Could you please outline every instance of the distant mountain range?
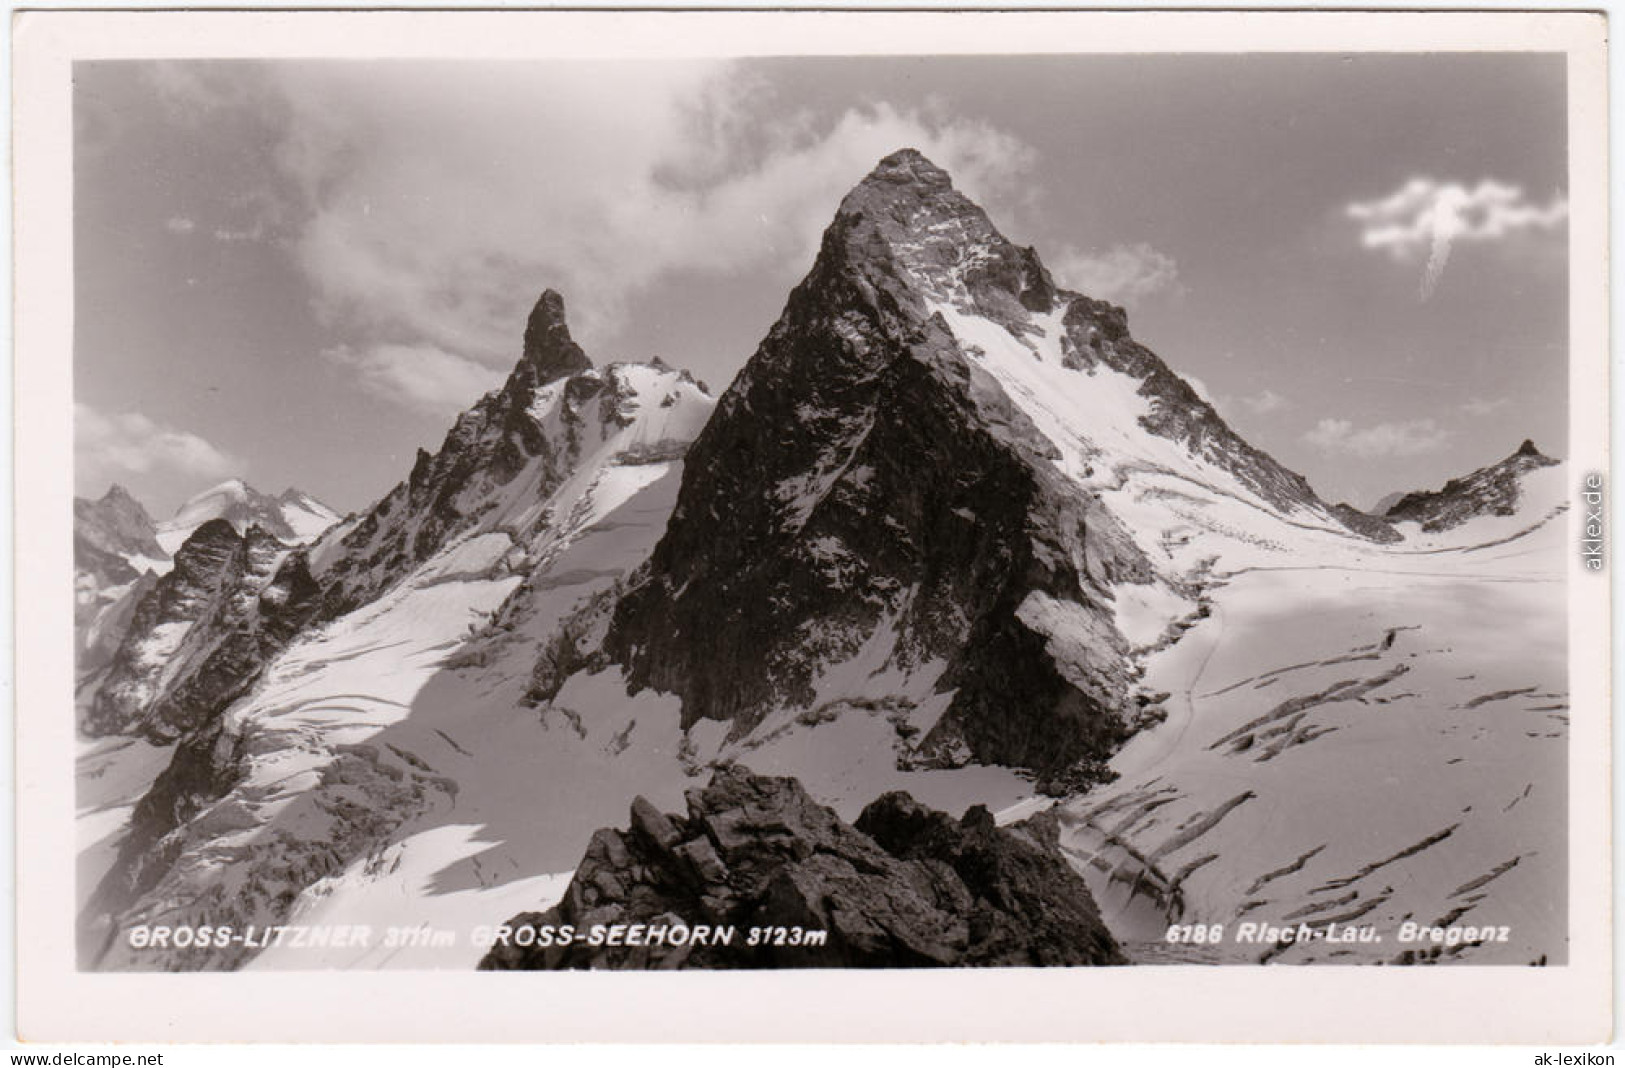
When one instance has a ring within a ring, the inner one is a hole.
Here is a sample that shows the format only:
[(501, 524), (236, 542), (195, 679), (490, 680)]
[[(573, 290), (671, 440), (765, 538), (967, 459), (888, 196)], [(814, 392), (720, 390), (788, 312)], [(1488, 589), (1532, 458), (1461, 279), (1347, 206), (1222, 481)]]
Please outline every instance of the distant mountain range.
[(156, 536), (159, 543), (171, 555), (201, 524), (214, 519), (226, 520), (241, 535), (253, 524), (279, 540), (292, 544), (302, 544), (313, 540), (340, 518), (337, 513), (309, 494), (291, 487), (275, 497), (261, 493), (240, 479), (231, 479), (208, 489), (190, 499), (179, 508), (173, 517), (157, 526)]
[(75, 498), (76, 625), (80, 676), (103, 667), (115, 651), (139, 596), (150, 591), (158, 576), (165, 574), (174, 566), (174, 556), (198, 528), (213, 520), (226, 522), (240, 535), (253, 527), (286, 544), (302, 544), (313, 539), (339, 519), (336, 513), (311, 495), (291, 488), (274, 498), (257, 491), (241, 479), (231, 479), (189, 498), (170, 519), (155, 523), (147, 509), (123, 487), (114, 483), (100, 499)]
[[(811, 271), (723, 396), (659, 362), (595, 366), (569, 333), (562, 296), (545, 291), (525, 325), (518, 364), (371, 508), (342, 520), (302, 493), (268, 499), (236, 480), (204, 492), (156, 528), (127, 494), (86, 507), (83, 567), (173, 550), (173, 567), (130, 587), (78, 697), (84, 776), (100, 816), (83, 847), (95, 876), (81, 894), (83, 963), (98, 969), (476, 965), (484, 953), (468, 945), (389, 954), (367, 947), (137, 951), (113, 936), (135, 922), (491, 924), (514, 917), (638, 923), (665, 911), (827, 930), (825, 964), (1082, 963), (1169, 959), (1169, 923), (1305, 916), (1317, 923), (1517, 914), (1515, 942), (1452, 949), (1450, 959), (1528, 963), (1562, 956), (1542, 899), (1559, 870), (1544, 851), (1562, 789), (1563, 679), (1537, 642), (1508, 657), (1486, 627), (1561, 610), (1546, 594), (1564, 505), (1560, 465), (1532, 447), (1433, 493), (1403, 493), (1379, 516), (1321, 500), (1307, 481), (1243, 439), (1175, 371), (1131, 336), (1123, 309), (1057, 286), (1034, 249), (1017, 246), (927, 158), (909, 149), (888, 157), (840, 202)], [(1231, 959), (1398, 961), (1395, 945), (1230, 946)], [(493, 954), (488, 967), (661, 966), (664, 954)], [(1068, 938), (1035, 937), (1039, 916), (1077, 915)], [(699, 953), (691, 965), (763, 965), (761, 956)]]

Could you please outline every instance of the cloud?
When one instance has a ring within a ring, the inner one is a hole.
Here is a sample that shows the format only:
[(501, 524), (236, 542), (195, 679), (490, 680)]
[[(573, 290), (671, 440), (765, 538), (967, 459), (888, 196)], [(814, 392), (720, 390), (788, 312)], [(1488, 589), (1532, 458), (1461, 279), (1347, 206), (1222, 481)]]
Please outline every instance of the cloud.
[[(784, 106), (741, 65), (707, 61), (674, 63), (310, 64), (275, 68), (266, 82), (277, 99), (261, 109), (284, 117), (274, 158), (295, 206), (291, 250), (313, 289), (323, 321), (350, 345), (349, 367), (401, 401), (426, 402), (423, 369), (448, 372), (442, 386), (473, 380), (467, 364), (507, 369), (515, 358), (515, 332), (543, 286), (564, 292), (577, 335), (613, 335), (644, 290), (673, 273), (782, 272), (787, 283), (807, 270), (838, 199), (884, 156), (903, 146), (915, 146), (947, 169), (970, 196), (999, 203), (1023, 195), (1018, 178), (1032, 165), (1032, 150), (1002, 131), (926, 108), (914, 112), (881, 104), (824, 113)], [(176, 92), (206, 95), (185, 80)]]
[(354, 372), (363, 388), (381, 397), (430, 415), (448, 415), (463, 411), (476, 399), (502, 382), (500, 371), (429, 346), (381, 344), (358, 350), (342, 346), (326, 350), (321, 354), (331, 361)]
[(165, 225), (166, 229), (172, 233), (181, 235), (193, 233), (197, 225), (192, 219), (181, 216), (174, 216), (166, 220)]
[(1176, 290), (1178, 286), (1177, 264), (1172, 257), (1144, 243), (1116, 245), (1103, 253), (1082, 251), (1070, 246), (1063, 246), (1049, 264), (1051, 271), (1062, 284), (1094, 298), (1130, 306), (1156, 293)]
[(1253, 396), (1239, 398), (1239, 403), (1256, 414), (1268, 414), (1289, 407), (1290, 403), (1286, 398), (1272, 390), (1266, 389)]
[(1480, 398), (1473, 398), (1463, 404), (1463, 410), (1466, 414), (1476, 417), (1481, 417), (1489, 415), (1504, 409), (1510, 405), (1510, 398), (1503, 397), (1491, 400)]
[(1420, 292), (1424, 300), (1431, 296), (1455, 245), (1463, 243), (1493, 243), (1524, 235), (1552, 233), (1565, 226), (1569, 205), (1560, 191), (1544, 206), (1531, 200), (1522, 187), (1486, 178), (1473, 187), (1419, 176), (1385, 197), (1346, 205), (1345, 214), (1358, 223), (1363, 247), (1387, 253), (1395, 261), (1408, 264), (1426, 261)]
[(74, 408), (76, 463), (87, 484), (121, 475), (167, 472), (210, 478), (241, 471), (242, 462), (195, 434), (162, 424), (138, 413), (103, 413), (84, 403), (76, 403)]
[(1410, 457), (1436, 451), (1446, 445), (1450, 434), (1431, 419), (1379, 424), (1357, 430), (1349, 420), (1327, 418), (1320, 420), (1314, 428), (1303, 436), (1306, 441), (1326, 452), (1346, 454), (1365, 459)]
[(216, 227), (211, 232), (214, 239), (221, 242), (228, 243), (261, 241), (266, 235), (266, 226), (262, 221), (257, 221), (245, 228)]

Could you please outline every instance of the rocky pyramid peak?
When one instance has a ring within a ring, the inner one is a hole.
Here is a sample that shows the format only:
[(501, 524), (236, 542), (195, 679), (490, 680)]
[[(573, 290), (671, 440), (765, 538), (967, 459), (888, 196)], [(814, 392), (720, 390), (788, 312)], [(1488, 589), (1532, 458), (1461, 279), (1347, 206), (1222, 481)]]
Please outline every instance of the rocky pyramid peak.
[(1057, 288), (1032, 249), (1019, 247), (996, 228), (984, 209), (955, 187), (948, 173), (911, 147), (886, 156), (843, 200), (824, 241), (815, 275), (856, 271), (883, 288), (907, 290), (913, 299), (955, 307), (1019, 330), (1029, 314), (1054, 310)]
[(139, 507), (139, 503), (125, 487), (117, 483), (112, 483), (99, 501), (103, 503), (135, 504)]
[(524, 375), (532, 386), (543, 384), (590, 369), (593, 364), (572, 338), (566, 322), (564, 299), (558, 292), (550, 288), (542, 292), (529, 317), (524, 334), (522, 359), (514, 375)]
[(914, 149), (904, 149), (886, 157), (845, 196), (837, 213), (837, 219), (855, 217), (885, 220), (889, 236), (901, 236), (895, 229), (900, 225), (906, 231), (930, 231), (935, 223), (961, 216), (971, 221), (978, 236), (985, 238), (998, 236), (981, 208), (957, 189), (948, 173)]
[(862, 184), (867, 185), (914, 185), (935, 189), (952, 189), (952, 180), (948, 173), (915, 148), (905, 148), (895, 152), (881, 160)]
[(1547, 459), (1540, 451), (1531, 439), (1525, 439), (1513, 456), (1518, 456), (1537, 457)]

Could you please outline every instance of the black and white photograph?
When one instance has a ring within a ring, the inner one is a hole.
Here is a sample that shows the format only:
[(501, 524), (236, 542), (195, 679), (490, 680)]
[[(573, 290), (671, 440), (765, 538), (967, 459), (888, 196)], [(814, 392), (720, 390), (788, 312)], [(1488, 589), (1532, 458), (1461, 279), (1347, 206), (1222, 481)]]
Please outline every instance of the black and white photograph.
[(252, 48), (74, 54), (65, 63), (63, 321), (50, 328), (66, 385), (50, 418), (72, 453), (18, 489), (28, 507), (60, 514), (50, 552), (72, 570), (33, 586), (72, 662), (21, 707), (23, 779), (64, 813), (49, 936), (71, 977), (216, 973), (210, 987), (390, 972), (514, 993), (583, 972), (751, 972), (764, 993), (813, 973), (1020, 973), (1040, 982), (1227, 985), (1288, 968), (1308, 982), (1536, 982), (1540, 968), (1603, 981), (1571, 1006), (1576, 1040), (1607, 1034), (1606, 985), (1606, 799), (1581, 813), (1576, 790), (1606, 787), (1606, 395), (1602, 178), (1600, 108), (1601, 20), (1555, 15), (1494, 47), (1278, 45), (1255, 16), (1226, 48), (1097, 46), (1087, 24), (1058, 20), (1049, 48), (906, 45), (906, 14), (873, 38), (847, 13), (852, 49), (757, 47), (666, 54), (252, 54)]

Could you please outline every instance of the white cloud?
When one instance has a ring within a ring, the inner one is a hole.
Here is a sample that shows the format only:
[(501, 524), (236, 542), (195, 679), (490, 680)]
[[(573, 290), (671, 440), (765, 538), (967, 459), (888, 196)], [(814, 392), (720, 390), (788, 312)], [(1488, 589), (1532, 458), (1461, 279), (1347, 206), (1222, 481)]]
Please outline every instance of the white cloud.
[(1270, 389), (1266, 389), (1253, 396), (1239, 398), (1238, 402), (1256, 414), (1266, 414), (1280, 410), (1289, 406), (1290, 402), (1283, 396)]
[(1291, 402), (1285, 397), (1268, 388), (1249, 396), (1211, 395), (1189, 375), (1184, 375), (1202, 397), (1207, 400), (1226, 418), (1233, 418), (1239, 412), (1244, 411), (1256, 415), (1265, 415), (1291, 407)]
[(377, 395), (431, 415), (449, 415), (465, 410), (477, 398), (502, 382), (501, 372), (430, 346), (378, 344), (359, 351), (345, 346), (324, 350), (324, 357), (355, 372), (362, 386)]
[(1327, 418), (1320, 420), (1314, 428), (1303, 436), (1306, 441), (1327, 452), (1344, 454), (1366, 459), (1393, 458), (1414, 456), (1438, 450), (1446, 444), (1450, 434), (1431, 419), (1379, 424), (1357, 430), (1349, 420)]
[[(543, 286), (564, 292), (577, 334), (609, 333), (648, 286), (672, 272), (781, 271), (788, 283), (808, 268), (838, 199), (884, 156), (906, 145), (918, 148), (952, 173), (957, 184), (976, 199), (1020, 196), (1014, 179), (1030, 166), (1032, 154), (1022, 143), (984, 124), (881, 105), (821, 115), (763, 106), (755, 80), (730, 63), (616, 64), (460, 64), (438, 73), (433, 65), (337, 64), (281, 69), (272, 78), (287, 121), (277, 159), (301, 201), (294, 253), (317, 294), (324, 317), (362, 353), (350, 364), (377, 384), (403, 384), (400, 353), (380, 363), (375, 346), (383, 343), (506, 369), (516, 357), (516, 330)], [(423, 396), (414, 373), (411, 387), (395, 391), (401, 400)]]
[(1095, 298), (1125, 305), (1132, 305), (1156, 293), (1174, 290), (1179, 286), (1177, 264), (1172, 257), (1144, 243), (1116, 245), (1102, 253), (1063, 246), (1048, 265), (1053, 274), (1062, 285)]
[(103, 413), (84, 403), (76, 403), (74, 408), (76, 462), (85, 481), (91, 483), (123, 475), (168, 472), (208, 478), (218, 477), (241, 470), (241, 462), (196, 434), (161, 424), (139, 413)]
[(261, 241), (266, 235), (266, 225), (261, 221), (257, 221), (245, 228), (216, 227), (212, 232), (213, 238), (218, 241), (228, 243)]
[(1504, 409), (1510, 405), (1510, 398), (1503, 397), (1495, 399), (1473, 398), (1463, 404), (1462, 408), (1466, 414), (1477, 417), (1481, 417), (1489, 415)]
[(1400, 263), (1426, 262), (1421, 288), (1423, 298), (1431, 297), (1455, 244), (1498, 242), (1518, 235), (1552, 233), (1565, 225), (1569, 204), (1560, 192), (1544, 205), (1532, 201), (1522, 187), (1486, 178), (1473, 187), (1419, 176), (1386, 197), (1346, 205), (1345, 214), (1359, 224), (1362, 246), (1384, 252)]
[(166, 229), (173, 233), (181, 235), (188, 234), (195, 230), (196, 224), (192, 219), (182, 216), (173, 216), (166, 220), (165, 225)]

